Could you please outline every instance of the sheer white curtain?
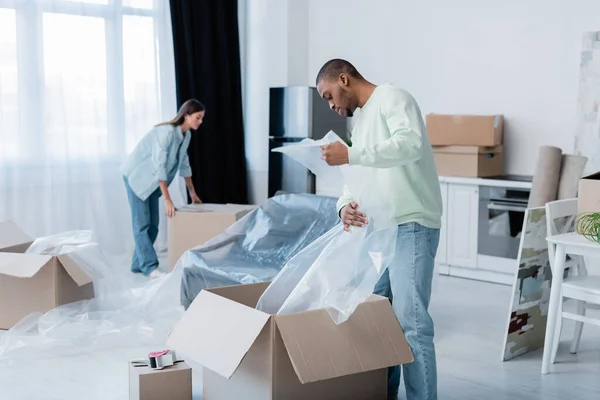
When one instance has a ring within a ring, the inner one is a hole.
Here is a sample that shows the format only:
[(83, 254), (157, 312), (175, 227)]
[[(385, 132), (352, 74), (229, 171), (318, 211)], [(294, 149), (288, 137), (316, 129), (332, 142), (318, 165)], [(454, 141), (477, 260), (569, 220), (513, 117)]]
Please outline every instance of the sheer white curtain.
[(119, 168), (126, 155), (153, 124), (173, 117), (176, 112), (172, 39), (168, 0), (0, 0), (0, 220), (13, 220), (32, 236), (46, 235), (74, 229), (91, 229), (96, 239), (106, 251), (116, 255), (126, 254), (132, 247), (130, 214)]

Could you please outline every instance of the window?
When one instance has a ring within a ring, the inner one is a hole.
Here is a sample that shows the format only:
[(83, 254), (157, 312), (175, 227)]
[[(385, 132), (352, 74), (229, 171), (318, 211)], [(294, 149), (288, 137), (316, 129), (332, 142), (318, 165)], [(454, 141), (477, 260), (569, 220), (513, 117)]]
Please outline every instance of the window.
[(17, 44), (16, 39), (16, 14), (14, 10), (8, 9), (0, 9), (0, 161), (11, 159), (11, 155), (17, 153), (19, 146), (19, 136), (16, 134), (19, 130), (18, 84)]
[[(45, 84), (44, 91), (44, 118), (45, 124), (44, 147), (52, 156), (63, 157), (73, 154), (89, 155), (94, 154), (106, 154), (108, 149), (106, 47), (106, 33), (104, 18), (51, 13), (43, 13), (43, 63)], [(86, 32), (76, 36), (72, 32)]]
[(152, 19), (147, 17), (124, 15), (123, 20), (123, 58), (124, 80), (125, 116), (125, 126), (128, 133), (126, 137), (126, 148), (129, 153), (148, 128), (148, 122), (156, 119), (159, 114), (159, 104), (157, 95), (157, 71), (155, 60), (156, 53)]
[(161, 114), (159, 49), (160, 35), (159, 7), (168, 7), (167, 1), (145, 0), (0, 0), (0, 162), (32, 162), (63, 158), (86, 160), (90, 157), (118, 158), (129, 152), (150, 127), (160, 119)]

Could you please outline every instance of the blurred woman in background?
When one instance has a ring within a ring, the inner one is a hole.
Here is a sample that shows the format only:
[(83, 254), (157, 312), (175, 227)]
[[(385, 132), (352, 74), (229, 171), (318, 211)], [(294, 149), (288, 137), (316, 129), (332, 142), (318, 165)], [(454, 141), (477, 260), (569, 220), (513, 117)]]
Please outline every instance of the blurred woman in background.
[(174, 119), (156, 125), (144, 136), (127, 159), (122, 169), (132, 216), (132, 224), (135, 244), (130, 271), (154, 278), (165, 274), (158, 270), (159, 264), (154, 244), (158, 235), (159, 217), (159, 198), (163, 196), (166, 214), (169, 218), (174, 216), (176, 211), (170, 196), (168, 188), (178, 172), (185, 179), (187, 188), (193, 203), (201, 203), (192, 183), (190, 166), (187, 152), (190, 141), (191, 130), (197, 130), (202, 123), (205, 113), (205, 106), (197, 100), (191, 99), (183, 104)]

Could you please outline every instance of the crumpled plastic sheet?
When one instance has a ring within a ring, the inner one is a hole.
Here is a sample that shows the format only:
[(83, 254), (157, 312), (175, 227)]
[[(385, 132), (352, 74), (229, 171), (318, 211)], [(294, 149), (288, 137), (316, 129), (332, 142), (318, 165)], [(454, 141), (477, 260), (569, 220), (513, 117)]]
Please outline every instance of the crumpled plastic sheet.
[(55, 255), (69, 254), (93, 280), (95, 294), (94, 298), (57, 307), (45, 313), (34, 313), (27, 316), (0, 337), (0, 366), (40, 359), (70, 356), (111, 349), (145, 346), (156, 346), (163, 347), (167, 336), (184, 311), (178, 301), (181, 272), (177, 271), (158, 279), (152, 280), (131, 274), (127, 265), (121, 265), (101, 250), (97, 244), (91, 241), (91, 231), (72, 231), (38, 239), (28, 248), (27, 253)]
[(269, 199), (222, 233), (207, 243), (185, 252), (177, 263), (177, 268), (182, 270), (181, 293), (181, 303), (186, 310), (201, 290), (207, 288), (271, 281), (281, 270), (287, 261), (312, 242), (340, 223), (335, 207), (337, 199), (329, 197), (306, 194), (279, 194)]
[(257, 309), (272, 314), (286, 314), (319, 309), (326, 309), (336, 324), (344, 323), (351, 315), (359, 304), (365, 301), (372, 293), (377, 282), (387, 267), (394, 260), (397, 232), (397, 227), (390, 202), (381, 188), (385, 188), (390, 183), (380, 181), (381, 174), (376, 169), (349, 165), (333, 167), (326, 164), (321, 158), (321, 145), (337, 142), (347, 145), (334, 133), (330, 131), (324, 138), (318, 141), (306, 139), (296, 145), (273, 149), (289, 156), (307, 167), (326, 185), (342, 180), (363, 212), (367, 215), (368, 225), (361, 228), (352, 227), (350, 232), (345, 232), (342, 225), (336, 226), (291, 258), (279, 274), (275, 277), (258, 302)]

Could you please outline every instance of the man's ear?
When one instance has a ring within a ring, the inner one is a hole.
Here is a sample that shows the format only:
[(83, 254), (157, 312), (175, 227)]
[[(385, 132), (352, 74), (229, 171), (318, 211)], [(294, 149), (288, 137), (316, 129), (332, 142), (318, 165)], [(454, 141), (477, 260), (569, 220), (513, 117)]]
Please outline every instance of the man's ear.
[(344, 86), (348, 86), (349, 82), (348, 76), (344, 73), (341, 73), (339, 76), (339, 80), (341, 85)]

